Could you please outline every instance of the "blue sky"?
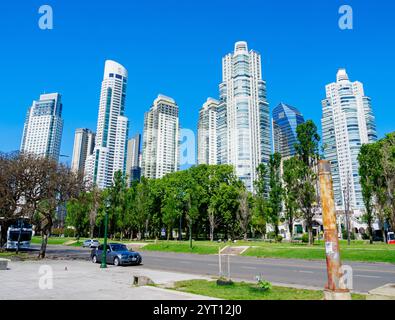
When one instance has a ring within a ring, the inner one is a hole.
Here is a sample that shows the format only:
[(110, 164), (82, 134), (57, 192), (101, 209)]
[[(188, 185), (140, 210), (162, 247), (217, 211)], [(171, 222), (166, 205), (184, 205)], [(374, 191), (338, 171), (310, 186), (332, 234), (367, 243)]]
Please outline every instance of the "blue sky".
[[(0, 74), (0, 151), (6, 152), (19, 149), (26, 110), (42, 92), (60, 92), (63, 96), (63, 116), (65, 123), (62, 142), (62, 154), (71, 156), (75, 129), (81, 127), (96, 128), (100, 89), (105, 59), (113, 59), (124, 65), (129, 71), (126, 113), (131, 122), (130, 135), (142, 131), (144, 115), (159, 92), (175, 98), (180, 108), (180, 120), (182, 127), (196, 130), (199, 109), (208, 96), (218, 98), (218, 86), (221, 81), (221, 57), (232, 51), (235, 41), (244, 40), (262, 55), (264, 77), (267, 82), (268, 99), (272, 110), (280, 101), (297, 106), (307, 119), (312, 119), (320, 126), (321, 100), (325, 95), (325, 85), (334, 81), (338, 67), (346, 67), (350, 78), (364, 83), (366, 95), (371, 96), (380, 136), (395, 130), (394, 76), (395, 72), (395, 43), (394, 2), (386, 0), (302, 0), (298, 1), (264, 0), (205, 0), (193, 1), (169, 0), (55, 1), (54, 0), (0, 1)], [(344, 4), (351, 5), (354, 11), (354, 30), (340, 30), (338, 26), (339, 7)], [(39, 15), (38, 8), (44, 4), (52, 5), (54, 13), (54, 30), (41, 30), (38, 26)]]

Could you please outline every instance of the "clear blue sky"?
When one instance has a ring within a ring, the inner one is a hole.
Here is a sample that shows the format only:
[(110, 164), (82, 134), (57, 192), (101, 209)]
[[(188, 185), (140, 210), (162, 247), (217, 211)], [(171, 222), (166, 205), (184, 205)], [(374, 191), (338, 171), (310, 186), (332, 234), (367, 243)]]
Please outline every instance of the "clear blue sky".
[[(221, 80), (221, 58), (233, 50), (234, 42), (241, 40), (248, 41), (249, 47), (260, 52), (262, 56), (264, 77), (267, 82), (268, 99), (272, 110), (281, 100), (300, 109), (306, 119), (312, 119), (320, 126), (321, 100), (325, 95), (325, 85), (334, 81), (338, 67), (346, 67), (351, 79), (364, 82), (366, 94), (372, 97), (380, 137), (395, 130), (394, 76), (395, 72), (395, 43), (394, 1), (384, 0), (286, 0), (201, 0), (197, 1), (181, 0), (142, 0), (82, 1), (73, 0), (55, 1), (15, 0), (1, 1), (0, 8), (0, 83), (0, 151), (6, 152), (19, 149), (26, 110), (42, 92), (60, 92), (63, 96), (63, 116), (65, 123), (62, 142), (62, 153), (71, 156), (75, 129), (81, 127), (96, 128), (100, 89), (105, 59), (113, 59), (124, 65), (129, 71), (126, 113), (131, 122), (130, 135), (142, 131), (144, 115), (159, 92), (174, 97), (180, 107), (180, 119), (182, 127), (196, 130), (199, 109), (208, 96), (218, 97), (218, 85)], [(54, 29), (44, 31), (38, 28), (38, 8), (45, 3), (51, 5), (54, 11)], [(354, 12), (354, 29), (342, 31), (338, 27), (338, 9), (343, 4), (352, 5)]]

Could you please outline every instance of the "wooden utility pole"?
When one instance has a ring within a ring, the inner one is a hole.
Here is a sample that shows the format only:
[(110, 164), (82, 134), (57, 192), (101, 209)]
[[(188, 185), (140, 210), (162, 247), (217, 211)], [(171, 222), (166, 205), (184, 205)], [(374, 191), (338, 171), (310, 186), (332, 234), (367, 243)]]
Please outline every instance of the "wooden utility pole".
[(344, 285), (344, 281), (341, 281), (343, 274), (341, 264), (339, 242), (337, 229), (335, 205), (330, 162), (322, 159), (319, 163), (319, 175), (321, 199), (324, 230), (328, 282), (324, 290), (325, 300), (351, 300), (351, 295), (348, 289)]

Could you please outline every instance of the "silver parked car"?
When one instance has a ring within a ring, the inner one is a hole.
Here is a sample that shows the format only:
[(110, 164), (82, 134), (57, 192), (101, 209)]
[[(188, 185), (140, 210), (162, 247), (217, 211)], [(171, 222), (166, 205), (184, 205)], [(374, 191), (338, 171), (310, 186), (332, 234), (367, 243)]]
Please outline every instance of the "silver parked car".
[[(113, 264), (116, 266), (125, 265), (140, 265), (142, 262), (142, 258), (140, 254), (136, 252), (130, 251), (127, 249), (126, 245), (117, 243), (111, 243), (107, 245), (106, 263)], [(103, 245), (101, 245), (97, 248), (92, 250), (91, 255), (91, 259), (93, 263), (100, 263), (102, 258), (103, 250)]]
[(83, 247), (86, 248), (95, 248), (99, 247), (100, 244), (98, 240), (88, 239), (83, 242)]

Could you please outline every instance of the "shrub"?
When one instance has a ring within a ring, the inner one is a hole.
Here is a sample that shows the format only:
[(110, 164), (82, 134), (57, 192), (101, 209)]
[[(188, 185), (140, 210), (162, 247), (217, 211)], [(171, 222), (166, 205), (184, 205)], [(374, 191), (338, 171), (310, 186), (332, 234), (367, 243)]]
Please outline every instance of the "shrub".
[(62, 228), (53, 228), (51, 234), (53, 236), (59, 237), (64, 234), (64, 229)]
[[(348, 239), (347, 232), (346, 230), (343, 230), (342, 235), (343, 240), (347, 240)], [(356, 233), (350, 232), (350, 238), (351, 240), (355, 240), (356, 239), (355, 234)]]
[(309, 239), (309, 235), (306, 233), (303, 234), (301, 239), (303, 243), (308, 243)]
[(278, 242), (282, 242), (283, 238), (281, 235), (278, 235), (276, 241)]
[(68, 228), (64, 230), (64, 236), (67, 237), (75, 237), (75, 230)]
[(267, 239), (275, 239), (276, 236), (274, 231), (271, 231), (267, 233)]
[(272, 284), (269, 282), (263, 279), (259, 279), (257, 284), (260, 290), (265, 291), (263, 292), (270, 291), (272, 288)]
[(361, 236), (362, 234), (362, 239), (365, 240), (369, 240), (370, 238), (368, 234), (366, 233), (362, 233)]

